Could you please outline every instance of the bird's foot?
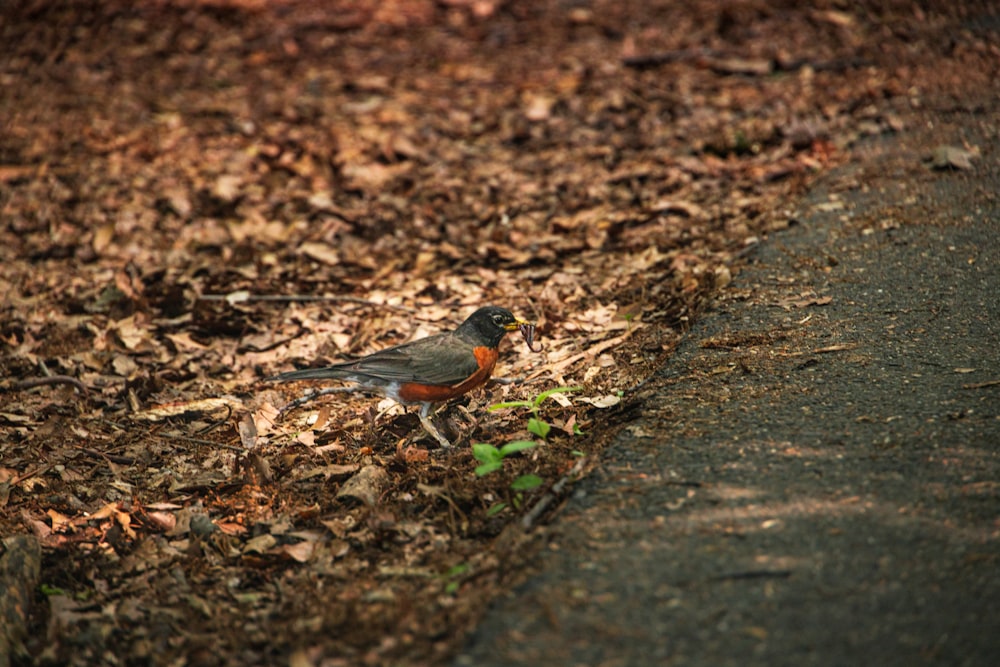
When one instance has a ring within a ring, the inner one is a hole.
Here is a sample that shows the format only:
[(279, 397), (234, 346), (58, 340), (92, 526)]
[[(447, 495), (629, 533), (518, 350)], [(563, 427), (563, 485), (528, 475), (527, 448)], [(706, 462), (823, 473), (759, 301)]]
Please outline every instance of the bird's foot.
[(453, 447), (452, 443), (443, 436), (434, 425), (428, 415), (420, 414), (419, 417), (420, 421), (426, 432), (439, 442), (438, 443), (445, 449)]

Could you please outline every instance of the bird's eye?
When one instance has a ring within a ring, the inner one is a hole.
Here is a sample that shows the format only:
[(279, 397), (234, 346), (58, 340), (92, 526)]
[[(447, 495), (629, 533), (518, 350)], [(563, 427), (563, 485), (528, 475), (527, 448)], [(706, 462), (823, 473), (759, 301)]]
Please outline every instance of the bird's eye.
[(495, 314), (492, 319), (497, 324), (503, 324), (504, 320), (503, 316), (498, 314)]

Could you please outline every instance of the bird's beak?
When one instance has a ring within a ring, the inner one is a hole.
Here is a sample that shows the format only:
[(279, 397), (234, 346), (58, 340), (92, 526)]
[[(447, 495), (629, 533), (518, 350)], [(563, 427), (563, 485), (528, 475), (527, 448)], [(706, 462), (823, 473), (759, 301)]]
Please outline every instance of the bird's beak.
[(509, 332), (517, 331), (523, 326), (531, 326), (528, 322), (521, 320), (515, 320), (515, 322), (504, 325), (504, 329)]

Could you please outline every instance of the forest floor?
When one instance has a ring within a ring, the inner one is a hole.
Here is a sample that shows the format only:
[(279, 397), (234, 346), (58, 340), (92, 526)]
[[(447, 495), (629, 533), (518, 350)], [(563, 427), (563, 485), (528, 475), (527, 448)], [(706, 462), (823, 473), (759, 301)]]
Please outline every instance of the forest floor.
[[(839, 216), (868, 179), (891, 175), (918, 188), (942, 178), (975, 180), (996, 143), (997, 20), (975, 4), (917, 7), (908, 2), (777, 6), (762, 2), (252, 1), (46, 2), (5, 3), (0, 30), (0, 288), (0, 524), (5, 626), (0, 655), (19, 664), (440, 664), (455, 656), (492, 601), (512, 590), (548, 545), (566, 495), (604, 478), (609, 446), (643, 421), (691, 327), (716, 299), (754, 298), (739, 274), (765, 258), (776, 234), (809, 218), (801, 203), (835, 174), (853, 174), (814, 210)], [(538, 323), (539, 353), (514, 340), (503, 347), (497, 382), (443, 408), (436, 418), (458, 447), (443, 451), (401, 407), (360, 396), (324, 398), (280, 416), (280, 409), (306, 389), (264, 382), (276, 372), (355, 356), (452, 327), (487, 302)], [(774, 304), (791, 318), (821, 321), (833, 298), (811, 286)], [(533, 448), (505, 459), (501, 471), (479, 476), (471, 444), (527, 441)], [(707, 349), (742, 349), (772, 332), (751, 317), (706, 340)], [(898, 162), (873, 161), (871, 146), (910, 135), (921, 141)], [(866, 240), (881, 239), (908, 224), (903, 214), (868, 220), (856, 230)], [(836, 268), (837, 250), (813, 249), (810, 266)], [(574, 386), (530, 407), (488, 408)], [(979, 490), (996, 504), (996, 482)], [(931, 117), (951, 119), (933, 132)]]

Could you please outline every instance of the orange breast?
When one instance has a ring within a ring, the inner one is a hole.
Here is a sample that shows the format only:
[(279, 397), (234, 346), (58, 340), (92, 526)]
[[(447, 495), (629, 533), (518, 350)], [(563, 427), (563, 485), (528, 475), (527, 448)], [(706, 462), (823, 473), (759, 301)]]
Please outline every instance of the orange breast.
[(477, 360), (479, 368), (476, 372), (463, 382), (453, 385), (423, 385), (416, 383), (405, 383), (399, 388), (398, 395), (404, 401), (413, 403), (434, 402), (442, 402), (461, 395), (485, 383), (491, 375), (495, 367), (498, 357), (498, 352), (497, 348), (477, 347), (473, 351)]

